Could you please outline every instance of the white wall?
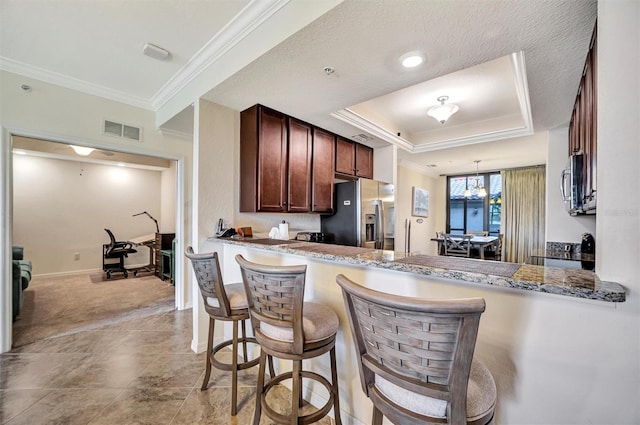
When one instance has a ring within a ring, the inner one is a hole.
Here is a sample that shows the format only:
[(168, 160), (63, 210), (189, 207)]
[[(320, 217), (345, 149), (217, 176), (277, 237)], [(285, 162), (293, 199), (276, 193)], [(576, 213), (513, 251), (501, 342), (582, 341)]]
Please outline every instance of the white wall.
[[(396, 204), (395, 209), (397, 226), (396, 239), (396, 251), (402, 252), (405, 247), (405, 220), (409, 219), (411, 224), (410, 247), (410, 252), (414, 254), (420, 254), (437, 255), (437, 244), (431, 241), (437, 231), (435, 218), (440, 210), (444, 210), (445, 206), (438, 202), (436, 194), (438, 186), (437, 179), (425, 175), (417, 171), (404, 166), (398, 166), (398, 173), (396, 191)], [(429, 191), (429, 217), (418, 217), (412, 215), (412, 190), (414, 186)]]
[[(25, 247), (25, 257), (32, 261), (34, 275), (64, 273), (85, 270), (102, 270), (102, 244), (109, 243), (109, 237), (104, 229), (108, 227), (119, 241), (155, 232), (155, 224), (146, 217), (131, 217), (136, 213), (146, 210), (156, 218), (160, 219), (160, 200), (161, 172), (121, 167), (14, 154), (13, 171), (13, 243)], [(147, 264), (149, 260), (149, 249), (141, 246), (138, 253), (131, 255), (125, 261), (125, 265)], [(74, 259), (74, 253), (79, 253), (79, 260)]]
[[(20, 135), (51, 140), (85, 145), (97, 148), (180, 160), (186, 177), (184, 181), (179, 180), (176, 193), (185, 193), (184, 205), (178, 206), (188, 211), (190, 200), (192, 142), (164, 135), (155, 128), (155, 113), (150, 111), (86, 94), (0, 70), (0, 124), (8, 134)], [(101, 135), (101, 123), (105, 118), (142, 127), (143, 139), (142, 143)], [(3, 171), (0, 184), (0, 196), (5, 201), (11, 197), (9, 182), (10, 176)], [(10, 316), (3, 311), (2, 331), (3, 336), (10, 335)], [(190, 304), (190, 293), (176, 292), (176, 299), (180, 306)], [(12, 210), (2, 208), (2, 223), (12, 222)], [(0, 351), (10, 350), (7, 337), (2, 337)], [(183, 267), (177, 264), (178, 275), (176, 289), (181, 285)], [(32, 88), (31, 92), (26, 93), (19, 89), (21, 84), (29, 84)], [(181, 226), (190, 227), (189, 214)], [(7, 137), (2, 140), (8, 145), (9, 141)]]
[[(596, 255), (596, 270), (601, 279), (618, 281), (628, 289), (628, 301), (620, 305), (617, 311), (606, 318), (607, 327), (619, 336), (613, 341), (595, 341), (608, 348), (605, 365), (600, 366), (595, 380), (588, 382), (591, 386), (607, 387), (613, 390), (603, 394), (603, 400), (609, 406), (620, 406), (625, 408), (608, 418), (608, 423), (640, 423), (640, 407), (637, 401), (640, 397), (640, 299), (637, 294), (640, 289), (640, 204), (638, 196), (632, 193), (640, 182), (640, 120), (640, 30), (640, 1), (598, 1), (598, 164), (597, 187), (598, 199)], [(593, 356), (594, 365), (603, 360)]]
[(568, 128), (560, 128), (548, 132), (548, 150), (546, 172), (546, 229), (545, 240), (553, 242), (566, 242), (579, 243), (583, 233), (591, 233), (597, 240), (596, 229), (596, 215), (571, 216), (567, 213), (560, 193), (560, 180), (561, 172), (566, 168), (568, 159)]
[(160, 231), (166, 233), (176, 233), (176, 205), (178, 201), (176, 189), (177, 179), (177, 170), (175, 161), (171, 161), (169, 169), (161, 172), (160, 217), (153, 216), (158, 220)]

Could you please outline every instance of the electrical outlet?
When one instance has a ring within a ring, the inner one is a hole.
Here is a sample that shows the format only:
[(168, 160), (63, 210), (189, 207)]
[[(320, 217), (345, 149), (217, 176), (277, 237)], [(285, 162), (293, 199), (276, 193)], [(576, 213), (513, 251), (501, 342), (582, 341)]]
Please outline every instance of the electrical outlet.
[(78, 252), (76, 252), (72, 255), (74, 255), (74, 259), (75, 261), (79, 261), (80, 259), (80, 253)]

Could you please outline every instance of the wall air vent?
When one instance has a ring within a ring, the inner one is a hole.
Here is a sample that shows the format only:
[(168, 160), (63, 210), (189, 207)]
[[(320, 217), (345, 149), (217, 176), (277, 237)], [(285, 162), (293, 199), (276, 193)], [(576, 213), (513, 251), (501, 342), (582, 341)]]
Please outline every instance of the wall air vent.
[(356, 141), (361, 143), (369, 141), (373, 139), (373, 137), (363, 133), (362, 133), (352, 136), (352, 140), (353, 139)]
[(122, 138), (137, 141), (141, 141), (141, 128), (132, 126), (108, 120), (104, 120), (103, 127), (103, 134)]

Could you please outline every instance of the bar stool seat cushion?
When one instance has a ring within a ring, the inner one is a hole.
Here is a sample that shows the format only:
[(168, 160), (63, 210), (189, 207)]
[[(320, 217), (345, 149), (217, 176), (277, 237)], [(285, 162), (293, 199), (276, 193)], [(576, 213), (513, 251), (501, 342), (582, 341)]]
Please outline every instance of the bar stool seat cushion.
[[(469, 380), (467, 388), (467, 420), (471, 422), (485, 415), (494, 408), (496, 402), (497, 394), (495, 383), (488, 369), (480, 362), (473, 359), (471, 366)], [(447, 401), (442, 400), (411, 392), (392, 383), (376, 374), (375, 384), (381, 393), (391, 401), (409, 410), (419, 414), (439, 418), (446, 418)]]
[[(245, 292), (243, 283), (242, 282), (229, 284), (224, 285), (224, 286), (231, 309), (247, 309), (248, 305)], [(220, 304), (218, 299), (213, 297), (207, 297), (206, 299), (208, 304), (213, 307), (219, 308)]]
[[(303, 313), (303, 328), (305, 343), (310, 343), (323, 340), (333, 335), (337, 332), (339, 324), (338, 318), (335, 312), (327, 306), (312, 302), (304, 302)], [(293, 329), (289, 328), (274, 326), (263, 322), (261, 325), (261, 330), (263, 334), (273, 339), (290, 342), (293, 342)]]

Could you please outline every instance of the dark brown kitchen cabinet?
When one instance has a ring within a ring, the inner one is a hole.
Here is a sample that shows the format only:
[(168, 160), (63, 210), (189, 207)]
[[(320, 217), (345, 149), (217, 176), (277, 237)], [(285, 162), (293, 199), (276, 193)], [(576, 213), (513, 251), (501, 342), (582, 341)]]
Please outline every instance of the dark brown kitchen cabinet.
[(371, 179), (373, 178), (373, 149), (367, 146), (356, 143), (355, 146), (356, 172), (356, 176)]
[(283, 114), (260, 105), (256, 105), (241, 112), (240, 175), (240, 212), (284, 212), (287, 208), (286, 202), (287, 194), (287, 117)]
[(333, 212), (333, 203), (335, 151), (336, 136), (333, 134), (318, 128), (314, 128), (312, 164), (312, 212), (325, 213), (329, 213)]
[(363, 177), (369, 179), (373, 178), (373, 149), (364, 145), (345, 139), (341, 137), (337, 137), (336, 146), (336, 174), (347, 176)]
[(569, 156), (578, 153), (583, 154), (583, 161), (584, 165), (582, 179), (583, 183), (582, 192), (583, 196), (582, 204), (586, 206), (595, 206), (596, 192), (597, 144), (597, 38), (596, 29), (594, 29), (590, 46), (585, 63), (569, 126)]
[(286, 201), (287, 205), (286, 211), (294, 213), (311, 212), (311, 183), (313, 131), (312, 126), (290, 117), (288, 119), (288, 166), (287, 170), (288, 180), (288, 196)]

